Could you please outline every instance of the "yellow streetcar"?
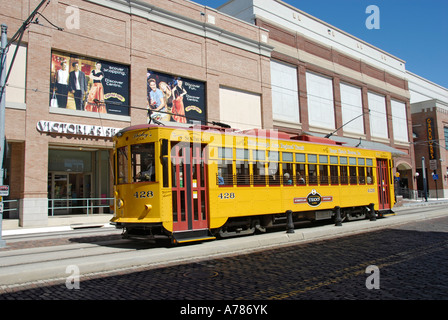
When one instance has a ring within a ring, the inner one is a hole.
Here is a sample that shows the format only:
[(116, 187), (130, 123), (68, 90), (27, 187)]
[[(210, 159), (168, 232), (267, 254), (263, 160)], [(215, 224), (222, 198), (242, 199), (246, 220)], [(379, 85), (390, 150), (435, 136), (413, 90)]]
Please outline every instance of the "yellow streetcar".
[(267, 228), (286, 221), (313, 220), (336, 219), (336, 223), (344, 219), (349, 220), (375, 216), (391, 210), (394, 199), (391, 153), (387, 152), (350, 147), (346, 147), (330, 139), (307, 136), (294, 136), (273, 130), (238, 130), (204, 126), (172, 127), (146, 124), (124, 128), (114, 138), (115, 184), (115, 211), (111, 221), (118, 228), (124, 228), (124, 237), (154, 237), (160, 235), (168, 236), (176, 243), (264, 232)]

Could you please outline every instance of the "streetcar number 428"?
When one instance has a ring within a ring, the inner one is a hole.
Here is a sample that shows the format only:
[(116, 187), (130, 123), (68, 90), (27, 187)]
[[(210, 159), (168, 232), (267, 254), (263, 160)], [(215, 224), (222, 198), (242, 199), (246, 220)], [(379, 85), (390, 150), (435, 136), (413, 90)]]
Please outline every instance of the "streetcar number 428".
[(135, 198), (153, 198), (154, 196), (154, 195), (153, 191), (138, 191), (140, 192), (135, 192), (134, 195)]
[(231, 193), (220, 193), (218, 196), (219, 199), (233, 199), (235, 198), (235, 194), (233, 192)]

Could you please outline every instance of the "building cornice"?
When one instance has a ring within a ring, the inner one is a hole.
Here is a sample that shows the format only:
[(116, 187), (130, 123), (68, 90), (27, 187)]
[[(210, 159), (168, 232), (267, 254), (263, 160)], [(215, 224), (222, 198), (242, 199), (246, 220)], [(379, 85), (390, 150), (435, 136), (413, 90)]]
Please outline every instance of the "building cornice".
[(330, 24), (295, 7), (281, 0), (275, 0), (275, 1), (288, 8), (294, 11), (327, 27), (335, 31), (337, 31), (341, 34), (356, 41), (377, 51), (404, 64), (406, 63), (406, 61), (383, 50), (349, 33)]
[[(239, 48), (263, 56), (270, 57), (273, 47), (268, 44), (267, 41), (258, 41), (229, 31), (219, 27), (209, 22), (205, 22), (193, 19), (174, 12), (169, 11), (140, 0), (86, 0), (86, 1), (131, 15), (141, 17), (154, 22), (194, 34), (205, 38), (214, 40), (224, 44)], [(254, 28), (259, 28), (254, 26)]]

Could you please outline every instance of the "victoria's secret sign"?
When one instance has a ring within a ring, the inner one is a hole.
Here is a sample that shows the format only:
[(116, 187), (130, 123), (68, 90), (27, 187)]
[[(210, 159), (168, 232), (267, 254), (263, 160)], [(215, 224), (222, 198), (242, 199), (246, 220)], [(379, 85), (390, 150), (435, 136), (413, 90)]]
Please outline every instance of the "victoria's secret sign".
[(63, 134), (84, 136), (105, 137), (113, 137), (122, 128), (117, 128), (107, 127), (92, 125), (88, 125), (69, 123), (49, 121), (42, 120), (37, 123), (37, 131), (45, 133), (56, 133)]

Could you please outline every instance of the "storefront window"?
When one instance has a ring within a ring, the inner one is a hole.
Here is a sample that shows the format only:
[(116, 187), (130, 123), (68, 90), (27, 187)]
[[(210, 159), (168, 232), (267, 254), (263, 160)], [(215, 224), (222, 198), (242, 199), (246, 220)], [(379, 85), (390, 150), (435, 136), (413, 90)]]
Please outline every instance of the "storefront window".
[(92, 152), (75, 150), (63, 150), (49, 149), (49, 171), (68, 172), (92, 172)]
[[(111, 198), (110, 191), (110, 179), (109, 150), (103, 150), (87, 151), (74, 148), (70, 150), (52, 149), (49, 150), (48, 168), (48, 188), (49, 210), (49, 215), (70, 214), (84, 214), (88, 212), (108, 212), (109, 203), (107, 199)], [(124, 148), (121, 153), (119, 151), (118, 163), (124, 170), (119, 171), (118, 180), (121, 184), (128, 180), (127, 157)]]

